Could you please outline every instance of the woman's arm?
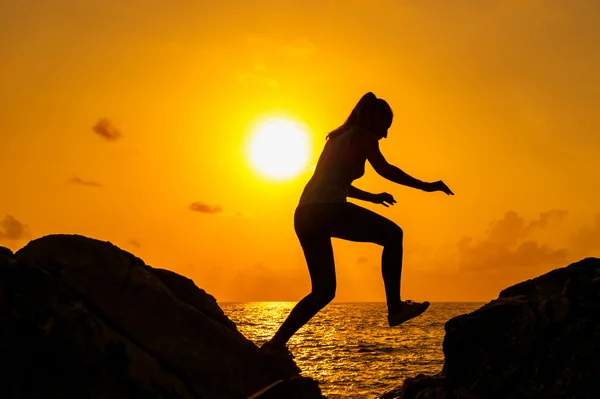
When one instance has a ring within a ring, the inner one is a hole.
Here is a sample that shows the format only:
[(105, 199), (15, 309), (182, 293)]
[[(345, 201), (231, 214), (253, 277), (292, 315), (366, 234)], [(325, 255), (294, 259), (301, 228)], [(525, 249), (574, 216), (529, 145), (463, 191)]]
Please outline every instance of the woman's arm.
[(376, 204), (380, 204), (388, 207), (391, 205), (395, 205), (396, 201), (391, 194), (387, 193), (382, 193), (376, 194), (367, 192), (359, 189), (351, 185), (348, 192), (349, 197), (371, 202)]
[(453, 195), (453, 192), (441, 181), (433, 183), (424, 182), (409, 175), (397, 167), (388, 163), (379, 149), (379, 144), (377, 140), (369, 138), (365, 141), (367, 156), (367, 158), (377, 173), (383, 177), (395, 183), (422, 190), (428, 192), (441, 191), (449, 195)]
[(427, 191), (429, 184), (413, 177), (404, 172), (396, 166), (389, 164), (380, 151), (378, 141), (374, 139), (366, 139), (367, 153), (367, 158), (377, 173), (383, 177), (395, 183), (422, 190)]
[(373, 202), (375, 198), (375, 194), (361, 190), (351, 185), (349, 188), (348, 193), (348, 197), (357, 199), (370, 202)]

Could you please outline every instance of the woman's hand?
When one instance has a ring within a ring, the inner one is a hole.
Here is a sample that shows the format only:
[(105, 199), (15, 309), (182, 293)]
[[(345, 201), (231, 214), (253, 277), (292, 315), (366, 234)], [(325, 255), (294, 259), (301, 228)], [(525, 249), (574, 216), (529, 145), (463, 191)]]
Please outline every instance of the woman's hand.
[(444, 182), (440, 180), (440, 181), (429, 183), (427, 191), (430, 192), (440, 191), (443, 192), (448, 195), (454, 195), (454, 194), (450, 189)]
[(387, 207), (396, 203), (396, 201), (391, 194), (387, 193), (383, 192), (385, 193), (374, 194), (372, 202), (376, 204), (381, 204)]

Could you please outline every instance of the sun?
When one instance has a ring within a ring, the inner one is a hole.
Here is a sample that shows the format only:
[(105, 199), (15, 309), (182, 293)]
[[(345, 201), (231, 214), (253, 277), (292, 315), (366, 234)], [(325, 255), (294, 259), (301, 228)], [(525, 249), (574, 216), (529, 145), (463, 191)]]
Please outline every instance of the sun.
[(248, 158), (252, 165), (262, 176), (274, 180), (286, 180), (298, 175), (305, 169), (309, 156), (309, 140), (308, 135), (302, 125), (291, 120), (283, 118), (272, 118), (257, 123), (251, 135), (248, 147)]

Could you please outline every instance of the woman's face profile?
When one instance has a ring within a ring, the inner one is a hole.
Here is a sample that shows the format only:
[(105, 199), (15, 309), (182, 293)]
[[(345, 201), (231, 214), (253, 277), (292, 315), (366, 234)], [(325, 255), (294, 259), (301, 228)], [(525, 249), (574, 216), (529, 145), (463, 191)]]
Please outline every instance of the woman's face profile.
[(388, 134), (388, 130), (391, 126), (392, 122), (392, 120), (387, 118), (376, 118), (372, 126), (373, 133), (375, 134), (378, 140), (381, 140), (382, 138), (386, 138)]

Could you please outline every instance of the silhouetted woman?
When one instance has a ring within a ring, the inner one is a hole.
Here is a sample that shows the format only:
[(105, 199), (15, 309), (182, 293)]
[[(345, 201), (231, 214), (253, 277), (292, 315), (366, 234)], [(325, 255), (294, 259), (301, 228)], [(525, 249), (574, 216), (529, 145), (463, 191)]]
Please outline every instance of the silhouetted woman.
[(429, 192), (441, 191), (449, 195), (454, 193), (441, 181), (426, 183), (412, 177), (386, 161), (379, 148), (379, 140), (386, 137), (393, 120), (392, 110), (386, 101), (369, 92), (361, 98), (344, 124), (329, 134), (313, 175), (305, 187), (294, 215), (294, 227), (305, 255), (313, 290), (295, 306), (277, 332), (263, 347), (270, 351), (288, 353), (286, 344), (291, 337), (320, 310), (333, 300), (336, 290), (336, 279), (331, 237), (358, 242), (371, 242), (383, 246), (382, 269), (388, 312), (388, 322), (390, 326), (396, 326), (423, 313), (429, 307), (429, 302), (401, 301), (400, 290), (403, 250), (403, 231), (397, 224), (378, 214), (346, 201), (349, 197), (387, 206), (395, 204), (394, 198), (388, 193), (373, 194), (354, 187), (351, 182), (363, 176), (367, 159), (378, 174), (392, 182)]

